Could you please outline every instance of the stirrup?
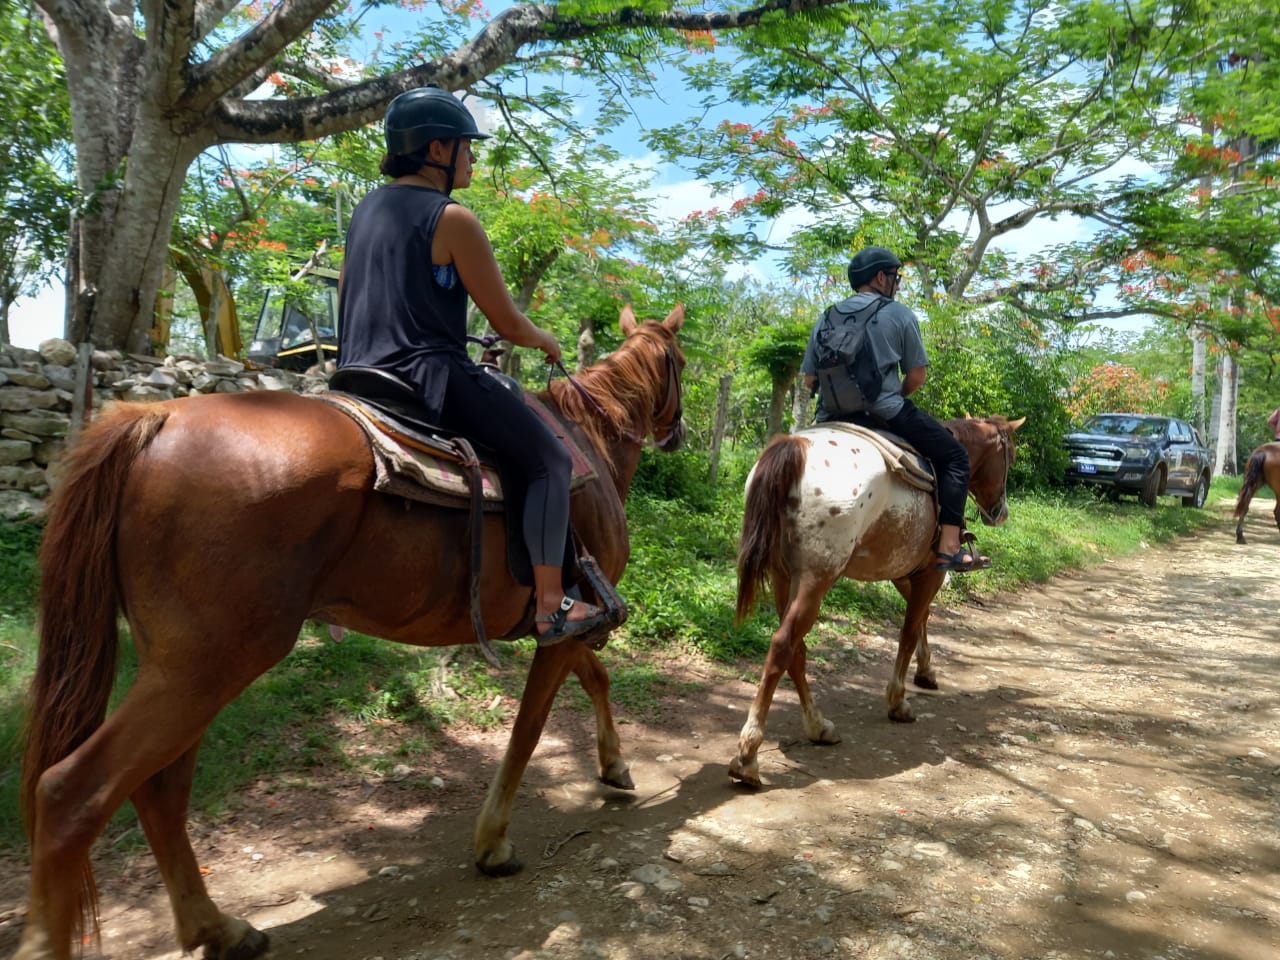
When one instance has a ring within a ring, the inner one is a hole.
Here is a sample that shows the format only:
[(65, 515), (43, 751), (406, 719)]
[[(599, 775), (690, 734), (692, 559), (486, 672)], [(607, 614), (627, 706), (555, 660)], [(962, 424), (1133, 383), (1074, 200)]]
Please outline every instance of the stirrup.
[(576, 635), (579, 640), (594, 650), (601, 650), (607, 643), (611, 632), (626, 621), (628, 613), (626, 605), (613, 585), (604, 575), (594, 557), (584, 551), (578, 558), (578, 562), (584, 576), (601, 605), (604, 622), (593, 629)]

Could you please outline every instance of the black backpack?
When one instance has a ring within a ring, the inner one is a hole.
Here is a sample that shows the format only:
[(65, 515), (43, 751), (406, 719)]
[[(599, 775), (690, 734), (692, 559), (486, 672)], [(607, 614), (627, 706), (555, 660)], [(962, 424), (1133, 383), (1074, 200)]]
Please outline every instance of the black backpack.
[(874, 303), (859, 311), (847, 314), (832, 306), (824, 314), (820, 321), (815, 338), (815, 359), (817, 384), (824, 411), (830, 416), (865, 411), (879, 398), (883, 384), (883, 372), (875, 362), (874, 353), (867, 342), (867, 330), (870, 325), (878, 322), (876, 318), (880, 308), (892, 301), (880, 296)]

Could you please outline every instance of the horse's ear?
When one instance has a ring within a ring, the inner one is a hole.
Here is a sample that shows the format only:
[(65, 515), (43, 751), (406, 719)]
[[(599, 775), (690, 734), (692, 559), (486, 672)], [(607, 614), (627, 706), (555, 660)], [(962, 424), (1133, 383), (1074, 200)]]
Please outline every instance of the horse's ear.
[(685, 309), (683, 303), (677, 303), (663, 322), (664, 327), (674, 334), (681, 329), (685, 319)]
[(972, 419), (971, 415), (966, 411), (964, 414), (964, 420), (968, 420)]
[(1020, 426), (1024, 424), (1027, 418), (1025, 416), (1014, 421), (1010, 421), (1008, 424), (1011, 433), (1017, 430)]
[(632, 305), (628, 303), (623, 306), (620, 312), (619, 325), (621, 331), (626, 338), (637, 330), (637, 323)]

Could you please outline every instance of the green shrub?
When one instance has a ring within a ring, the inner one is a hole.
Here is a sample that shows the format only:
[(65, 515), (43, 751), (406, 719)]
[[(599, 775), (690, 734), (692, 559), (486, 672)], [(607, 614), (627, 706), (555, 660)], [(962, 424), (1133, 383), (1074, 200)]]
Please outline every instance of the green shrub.
[(43, 519), (33, 519), (21, 521), (0, 521), (0, 611), (21, 617), (33, 614), (38, 588), (38, 570), (36, 558), (43, 530)]

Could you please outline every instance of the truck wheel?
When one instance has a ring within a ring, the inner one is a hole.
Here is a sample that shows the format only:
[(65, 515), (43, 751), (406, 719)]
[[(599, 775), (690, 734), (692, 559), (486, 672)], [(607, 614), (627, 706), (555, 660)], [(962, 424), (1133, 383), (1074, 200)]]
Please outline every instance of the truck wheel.
[(1182, 505), (1185, 507), (1199, 509), (1203, 507), (1206, 500), (1209, 485), (1209, 481), (1206, 475), (1202, 474), (1198, 479), (1194, 494), (1182, 497)]
[(1154, 507), (1159, 493), (1163, 485), (1163, 475), (1162, 468), (1157, 465), (1144, 480), (1139, 496), (1141, 502), (1150, 507)]

